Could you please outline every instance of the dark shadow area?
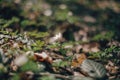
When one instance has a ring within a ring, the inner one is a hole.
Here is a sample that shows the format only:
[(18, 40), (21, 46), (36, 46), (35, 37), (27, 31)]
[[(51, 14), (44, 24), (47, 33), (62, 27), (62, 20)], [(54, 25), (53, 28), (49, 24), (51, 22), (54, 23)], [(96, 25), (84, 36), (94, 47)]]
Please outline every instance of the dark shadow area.
[(20, 14), (21, 10), (19, 7), (20, 6), (14, 5), (12, 6), (8, 6), (2, 7), (1, 5), (0, 10), (0, 16), (1, 18), (10, 19), (13, 17), (17, 17), (21, 18)]

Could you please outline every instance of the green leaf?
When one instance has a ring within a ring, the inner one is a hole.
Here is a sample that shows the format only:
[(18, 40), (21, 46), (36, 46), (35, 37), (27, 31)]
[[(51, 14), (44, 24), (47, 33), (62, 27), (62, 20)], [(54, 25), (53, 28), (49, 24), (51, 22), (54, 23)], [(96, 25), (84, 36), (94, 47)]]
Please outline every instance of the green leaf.
[(42, 48), (45, 44), (44, 41), (37, 40), (33, 45), (32, 43), (32, 46), (34, 51), (38, 51), (42, 49)]
[(31, 71), (35, 72), (39, 71), (39, 69), (37, 63), (36, 63), (32, 61), (28, 61), (27, 63), (22, 66), (20, 70), (23, 71)]

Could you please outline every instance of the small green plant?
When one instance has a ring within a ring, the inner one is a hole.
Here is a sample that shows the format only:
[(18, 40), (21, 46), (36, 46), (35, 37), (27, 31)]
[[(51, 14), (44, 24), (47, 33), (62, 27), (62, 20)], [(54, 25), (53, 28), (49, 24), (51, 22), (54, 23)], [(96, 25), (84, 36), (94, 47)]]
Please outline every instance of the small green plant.
[(101, 40), (110, 40), (114, 37), (115, 33), (112, 31), (108, 31), (110, 32), (106, 32), (105, 34), (98, 34), (94, 36), (92, 40), (98, 41)]
[(33, 47), (33, 51), (37, 51), (41, 50), (44, 45), (45, 47), (45, 45), (44, 41), (37, 40), (36, 42), (31, 45)]
[(39, 72), (39, 69), (37, 63), (36, 63), (32, 61), (29, 61), (21, 67), (20, 70), (24, 72), (27, 71)]
[(93, 53), (90, 53), (91, 57), (94, 57), (106, 62), (106, 61), (111, 60), (112, 61), (117, 65), (120, 61), (119, 56), (120, 48), (116, 46), (112, 46), (109, 48), (107, 48), (102, 51), (97, 52)]
[(0, 24), (2, 28), (4, 28), (8, 27), (12, 24), (20, 21), (19, 18), (15, 17), (11, 17), (13, 18), (9, 20), (4, 19), (0, 19)]
[(67, 52), (67, 49), (64, 49), (60, 48), (59, 51), (61, 54), (65, 56)]

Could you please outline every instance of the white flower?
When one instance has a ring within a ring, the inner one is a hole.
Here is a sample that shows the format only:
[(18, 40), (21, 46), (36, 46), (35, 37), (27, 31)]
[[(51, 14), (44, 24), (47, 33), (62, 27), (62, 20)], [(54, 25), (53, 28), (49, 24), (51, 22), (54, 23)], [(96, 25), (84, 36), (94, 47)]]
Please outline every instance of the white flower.
[(54, 37), (50, 38), (50, 41), (48, 42), (53, 43), (58, 40), (62, 37), (62, 34), (60, 33), (56, 34)]
[(52, 38), (56, 40), (62, 37), (62, 35), (63, 34), (59, 33), (57, 34)]

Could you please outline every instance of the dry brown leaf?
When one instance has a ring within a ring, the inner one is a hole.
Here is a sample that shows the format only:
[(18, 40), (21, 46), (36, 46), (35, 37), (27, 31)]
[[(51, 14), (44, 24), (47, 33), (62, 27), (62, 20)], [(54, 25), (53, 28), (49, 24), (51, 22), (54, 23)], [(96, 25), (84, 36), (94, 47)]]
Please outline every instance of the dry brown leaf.
[(83, 53), (78, 55), (77, 54), (76, 60), (75, 58), (72, 62), (72, 66), (74, 67), (77, 67), (82, 64), (82, 63), (86, 58), (87, 60), (87, 56)]
[(40, 62), (45, 62), (43, 61), (47, 62), (52, 63), (52, 59), (47, 53), (43, 52), (41, 53), (34, 53), (35, 60), (39, 61)]

